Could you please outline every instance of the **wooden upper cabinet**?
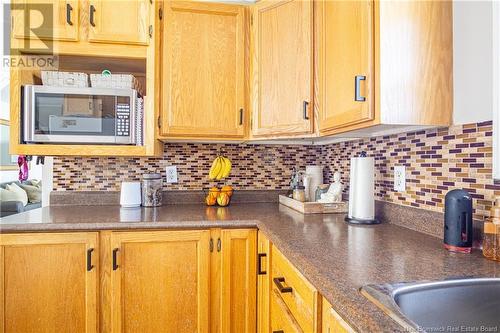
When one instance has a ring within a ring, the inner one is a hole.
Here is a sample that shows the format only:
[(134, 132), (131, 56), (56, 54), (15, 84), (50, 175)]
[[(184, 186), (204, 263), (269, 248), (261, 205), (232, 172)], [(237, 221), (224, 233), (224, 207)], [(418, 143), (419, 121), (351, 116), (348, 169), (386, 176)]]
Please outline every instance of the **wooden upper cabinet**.
[(55, 233), (51, 234), (3, 234), (0, 238), (0, 332), (35, 332), (39, 333), (64, 332), (98, 332), (98, 295), (97, 289), (99, 254), (97, 233), (70, 233), (64, 234)]
[(257, 230), (252, 229), (232, 230), (221, 230), (221, 237), (222, 241), (221, 248), (221, 277), (220, 281), (221, 313), (220, 322), (221, 332), (227, 333), (232, 332), (238, 332), (245, 333), (256, 332), (256, 309), (257, 305), (256, 298), (257, 291), (256, 270)]
[(409, 124), (439, 126), (446, 126), (451, 124), (453, 109), (453, 1), (399, 1), (375, 1), (375, 15), (378, 20), (375, 25), (375, 34), (379, 49), (376, 54), (378, 61), (378, 69), (377, 78), (381, 122), (392, 124)]
[(116, 1), (104, 0), (89, 0), (88, 17), (89, 23), (88, 41), (93, 42), (134, 44), (148, 44), (150, 24), (149, 19), (150, 4), (149, 0), (120, 0)]
[(14, 38), (29, 39), (55, 40), (68, 41), (77, 41), (79, 29), (79, 0), (54, 1), (46, 0), (13, 0), (11, 6), (13, 23), (12, 32)]
[[(191, 231), (113, 232), (106, 247), (108, 260), (105, 275), (111, 277), (109, 298), (111, 303), (111, 332), (209, 332), (209, 248), (210, 230), (193, 230)], [(104, 316), (103, 323), (107, 322), (108, 318)]]
[(361, 0), (359, 1), (317, 1), (316, 14), (318, 32), (319, 82), (319, 128), (321, 132), (374, 119), (373, 62), (374, 57), (373, 40), (373, 4), (371, 0)]
[(252, 12), (252, 85), (252, 136), (279, 136), (312, 133), (313, 110), (313, 1), (307, 0), (295, 0), (273, 1), (263, 0), (254, 5)]
[(245, 109), (244, 74), (244, 42), (245, 9), (241, 6), (210, 3), (166, 1), (164, 6), (162, 72), (162, 125), (161, 129), (162, 135), (172, 137), (239, 138), (244, 137)]

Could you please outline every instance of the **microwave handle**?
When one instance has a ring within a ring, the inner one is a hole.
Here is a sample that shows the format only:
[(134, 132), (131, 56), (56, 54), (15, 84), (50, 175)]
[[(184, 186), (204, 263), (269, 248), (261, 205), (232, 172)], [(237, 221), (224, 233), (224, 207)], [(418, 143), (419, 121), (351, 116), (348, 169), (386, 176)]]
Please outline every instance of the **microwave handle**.
[(23, 133), (23, 142), (33, 142), (35, 129), (34, 122), (35, 113), (34, 106), (35, 93), (32, 85), (21, 86), (21, 101), (22, 105), (21, 109), (23, 114), (22, 115), (23, 127), (22, 125)]

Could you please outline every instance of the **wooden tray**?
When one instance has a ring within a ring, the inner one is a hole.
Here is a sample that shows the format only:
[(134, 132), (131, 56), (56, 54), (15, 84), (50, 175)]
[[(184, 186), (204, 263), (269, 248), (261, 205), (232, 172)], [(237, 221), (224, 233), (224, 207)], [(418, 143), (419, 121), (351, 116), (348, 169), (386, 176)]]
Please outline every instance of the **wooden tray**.
[(298, 211), (304, 214), (317, 214), (340, 213), (348, 213), (348, 202), (332, 203), (304, 202), (301, 202), (289, 197), (283, 195), (279, 195), (279, 203)]

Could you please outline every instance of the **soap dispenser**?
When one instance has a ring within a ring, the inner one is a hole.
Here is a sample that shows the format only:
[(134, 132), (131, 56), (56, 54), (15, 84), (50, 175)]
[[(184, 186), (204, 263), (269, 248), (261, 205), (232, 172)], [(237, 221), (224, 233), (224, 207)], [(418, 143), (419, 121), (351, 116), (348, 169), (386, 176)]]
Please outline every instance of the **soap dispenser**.
[(472, 199), (468, 192), (464, 190), (456, 189), (447, 193), (445, 197), (445, 207), (444, 240), (444, 245), (446, 249), (453, 252), (466, 253), (470, 253), (472, 249), (473, 234), (472, 223)]
[(495, 260), (500, 261), (500, 195), (495, 198), (494, 204), (490, 210), (490, 218), (487, 219), (484, 224), (483, 254), (487, 259)]

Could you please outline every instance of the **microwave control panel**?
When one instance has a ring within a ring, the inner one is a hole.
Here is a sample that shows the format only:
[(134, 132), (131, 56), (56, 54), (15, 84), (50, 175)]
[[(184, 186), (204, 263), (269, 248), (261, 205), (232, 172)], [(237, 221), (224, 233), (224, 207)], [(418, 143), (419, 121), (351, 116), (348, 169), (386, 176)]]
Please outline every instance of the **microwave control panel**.
[(129, 136), (130, 134), (130, 105), (128, 104), (117, 103), (116, 106), (116, 135), (119, 136)]

